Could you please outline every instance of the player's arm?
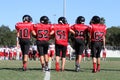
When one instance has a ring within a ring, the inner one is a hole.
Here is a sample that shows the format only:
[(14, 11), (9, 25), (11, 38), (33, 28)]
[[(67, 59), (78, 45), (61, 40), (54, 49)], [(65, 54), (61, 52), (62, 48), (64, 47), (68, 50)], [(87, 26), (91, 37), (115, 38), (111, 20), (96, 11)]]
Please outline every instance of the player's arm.
[(18, 24), (15, 25), (16, 31), (16, 37), (20, 37), (19, 31), (17, 25)]
[(36, 29), (35, 23), (34, 25), (33, 23), (32, 31), (31, 32), (33, 37), (36, 38), (37, 35), (35, 31)]
[(103, 36), (103, 47), (105, 50), (105, 45), (106, 41), (105, 36)]
[(105, 25), (105, 29), (103, 37), (103, 47), (105, 50), (106, 40), (106, 31), (107, 27)]
[(87, 48), (89, 45), (90, 40), (89, 36), (89, 32), (87, 31), (85, 35), (85, 44)]
[(50, 36), (54, 35), (55, 31), (53, 29), (50, 33)]
[(32, 31), (32, 35), (35, 39), (36, 37), (36, 33), (33, 29)]
[(17, 32), (16, 36), (19, 38), (20, 35), (18, 31)]
[(32, 35), (36, 36), (36, 33), (33, 29), (32, 31)]
[(68, 30), (73, 34), (75, 34), (75, 33), (72, 29)]
[(75, 35), (74, 26), (75, 25), (70, 26), (69, 24), (69, 32), (73, 34), (74, 35)]
[(54, 25), (52, 25), (50, 29), (50, 36), (53, 36), (55, 33), (54, 29)]
[(91, 34), (92, 36), (91, 32), (91, 28), (92, 27), (88, 26), (88, 34), (87, 32), (88, 40), (88, 45), (90, 49), (91, 43)]
[(18, 48), (19, 42), (20, 35), (19, 31), (15, 25), (16, 30), (16, 34), (17, 46)]

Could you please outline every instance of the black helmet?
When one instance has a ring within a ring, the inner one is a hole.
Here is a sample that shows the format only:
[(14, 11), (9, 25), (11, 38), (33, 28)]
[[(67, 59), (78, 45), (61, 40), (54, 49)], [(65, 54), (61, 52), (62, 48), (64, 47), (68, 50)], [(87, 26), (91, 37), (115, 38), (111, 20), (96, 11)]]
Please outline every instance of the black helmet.
[(40, 22), (44, 24), (48, 24), (50, 22), (48, 17), (47, 16), (43, 16), (40, 18)]
[(93, 16), (91, 22), (95, 24), (98, 23), (100, 23), (100, 17), (98, 16)]
[(32, 17), (29, 15), (24, 15), (22, 19), (23, 22), (27, 21), (30, 22), (32, 21)]
[(67, 24), (67, 21), (65, 17), (61, 17), (58, 19), (58, 23), (61, 24)]
[(76, 24), (80, 24), (85, 22), (85, 18), (82, 16), (78, 16), (76, 20)]

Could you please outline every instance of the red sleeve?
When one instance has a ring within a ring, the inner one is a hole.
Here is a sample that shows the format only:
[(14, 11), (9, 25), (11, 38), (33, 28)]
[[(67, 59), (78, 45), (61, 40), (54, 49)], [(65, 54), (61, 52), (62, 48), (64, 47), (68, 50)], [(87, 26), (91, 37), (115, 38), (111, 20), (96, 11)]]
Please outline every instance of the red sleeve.
[(54, 23), (51, 27), (51, 30), (54, 30), (55, 26), (55, 25)]
[(15, 27), (18, 32), (18, 23), (16, 23)]
[(88, 26), (88, 32), (91, 33), (92, 26), (90, 26), (92, 25)]
[(33, 29), (36, 33), (37, 31), (37, 24), (34, 24)]
[(74, 30), (74, 25), (73, 26), (72, 24), (71, 29)]
[(19, 23), (16, 23), (15, 27), (18, 32), (19, 29), (19, 25), (23, 23), (21, 22), (17, 22)]
[(32, 32), (34, 25), (35, 24), (31, 24), (31, 28), (30, 26)]
[(52, 30), (53, 26), (51, 23), (50, 27), (50, 31), (54, 30), (53, 29)]
[(68, 25), (68, 30), (69, 32), (71, 28), (69, 24)]

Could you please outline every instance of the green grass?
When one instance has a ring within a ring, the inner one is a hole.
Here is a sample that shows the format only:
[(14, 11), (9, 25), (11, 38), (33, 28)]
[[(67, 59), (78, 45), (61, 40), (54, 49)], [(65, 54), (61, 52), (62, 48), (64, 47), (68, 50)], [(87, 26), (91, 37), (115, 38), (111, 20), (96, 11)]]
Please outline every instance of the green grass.
[(0, 61), (0, 80), (43, 80), (44, 78), (45, 73), (42, 72), (40, 64), (38, 61), (29, 61), (28, 66), (29, 67), (28, 71), (24, 71), (26, 72), (22, 71), (22, 67), (21, 69), (22, 65), (22, 62), (20, 61), (15, 60), (17, 61), (12, 60), (14, 61)]
[[(96, 73), (92, 73), (92, 61), (82, 61), (81, 66), (81, 71), (79, 72), (75, 72), (74, 69), (75, 69), (74, 64), (75, 64), (73, 59), (73, 61), (66, 61), (65, 70), (64, 72), (56, 72), (54, 68), (55, 68), (55, 64), (54, 60), (51, 64), (52, 66), (50, 74), (51, 77), (50, 80), (120, 80), (120, 58), (108, 58), (107, 61), (101, 61), (101, 71)], [(0, 80), (44, 80), (45, 74), (46, 73), (42, 72), (40, 62), (38, 61), (29, 61), (28, 66), (28, 70), (25, 72), (24, 72), (21, 70), (22, 62), (20, 61), (15, 60), (17, 61), (12, 60), (14, 61), (0, 61)]]
[[(120, 62), (118, 61), (105, 61), (103, 62), (102, 60), (101, 65), (101, 71), (98, 73), (92, 73), (92, 62), (90, 61), (86, 61), (81, 63), (81, 72), (75, 72), (74, 69), (74, 61), (70, 62), (66, 62), (68, 63), (66, 65), (67, 71), (58, 73), (56, 72), (50, 73), (52, 74), (51, 79), (54, 80), (59, 80), (57, 79), (62, 80), (114, 80), (112, 79), (116, 80), (120, 80), (119, 73), (120, 75), (120, 64), (119, 66)], [(58, 77), (53, 77), (56, 76)]]

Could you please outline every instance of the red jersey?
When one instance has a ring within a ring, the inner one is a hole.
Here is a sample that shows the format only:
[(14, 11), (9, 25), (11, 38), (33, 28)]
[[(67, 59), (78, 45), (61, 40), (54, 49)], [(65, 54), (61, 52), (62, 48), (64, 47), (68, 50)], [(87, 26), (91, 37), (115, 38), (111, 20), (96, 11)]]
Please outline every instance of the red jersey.
[(66, 46), (68, 45), (68, 36), (70, 28), (69, 29), (69, 24), (54, 24), (53, 29), (55, 32), (55, 40), (56, 44), (58, 44)]
[(84, 40), (88, 32), (88, 28), (89, 28), (87, 25), (83, 24), (75, 24), (70, 28), (75, 31), (75, 37), (76, 39), (80, 39)]
[(106, 26), (102, 24), (91, 24), (90, 33), (91, 37), (91, 41), (103, 41), (103, 36), (107, 35), (106, 34)]
[(31, 23), (18, 22), (15, 26), (15, 27), (17, 31), (17, 33), (18, 31), (20, 35), (19, 38), (26, 39), (30, 39), (31, 35), (31, 31), (33, 30), (33, 24)]
[(35, 39), (39, 40), (43, 40), (48, 41), (50, 38), (50, 34), (52, 25), (50, 24), (43, 24), (39, 23), (34, 25), (34, 29), (36, 33), (37, 38)]

